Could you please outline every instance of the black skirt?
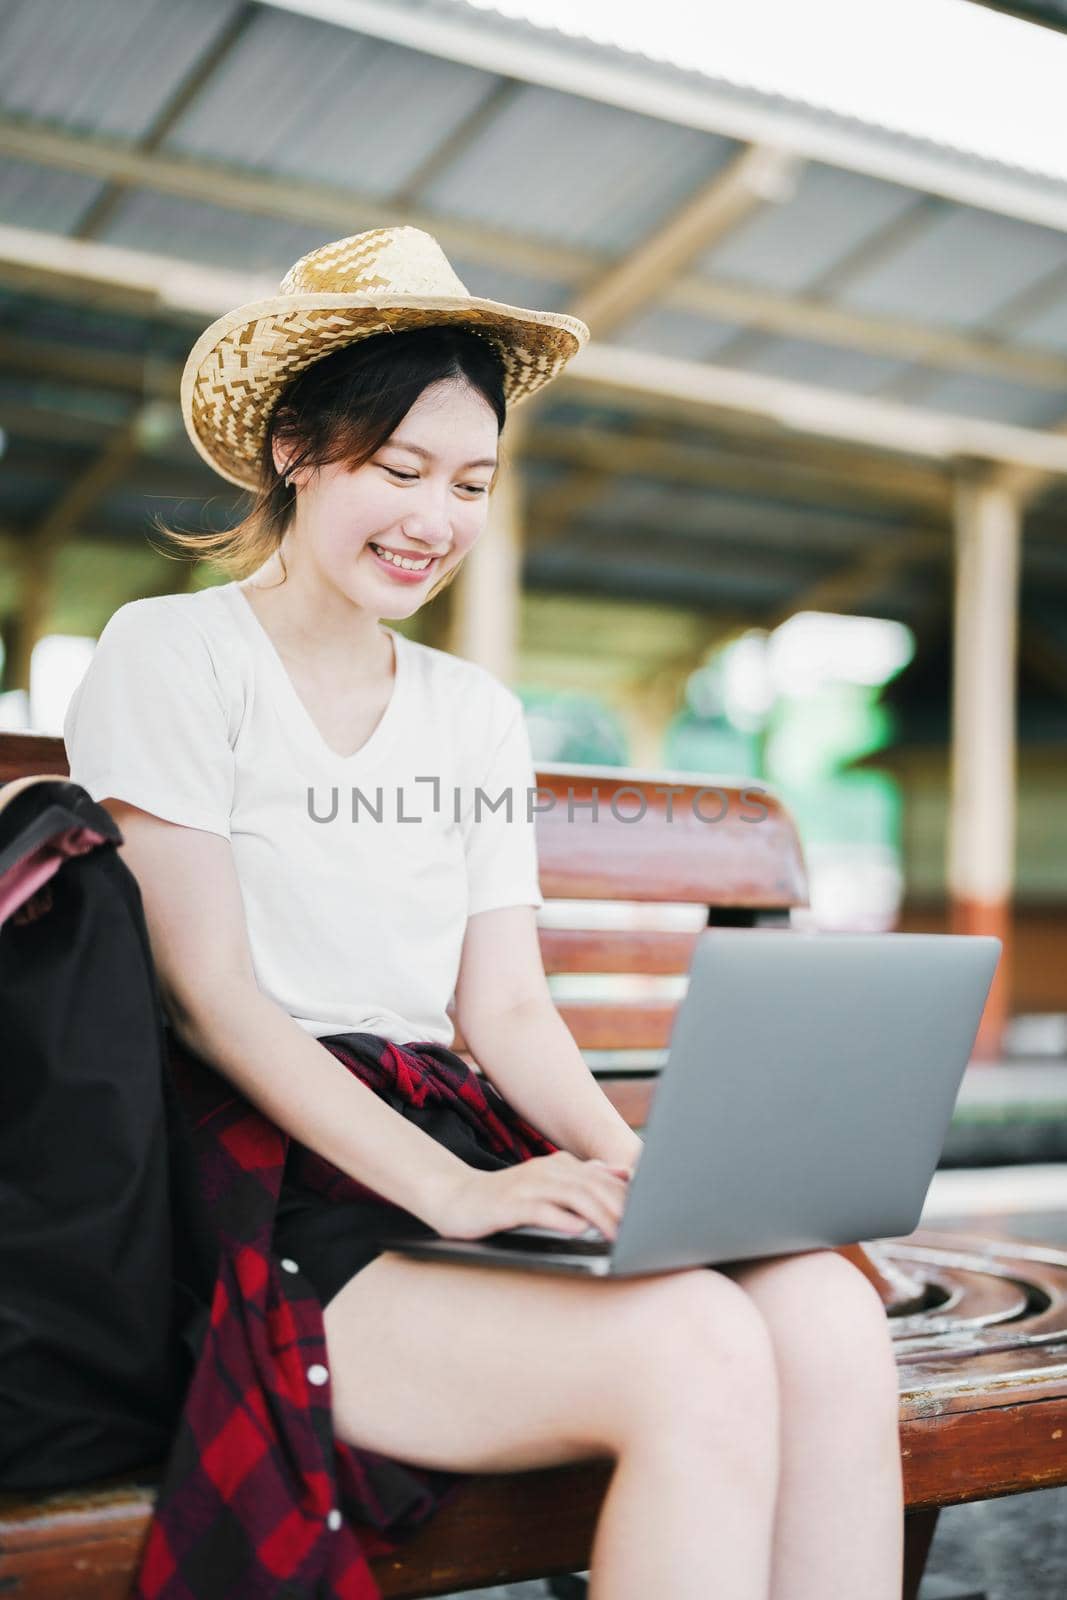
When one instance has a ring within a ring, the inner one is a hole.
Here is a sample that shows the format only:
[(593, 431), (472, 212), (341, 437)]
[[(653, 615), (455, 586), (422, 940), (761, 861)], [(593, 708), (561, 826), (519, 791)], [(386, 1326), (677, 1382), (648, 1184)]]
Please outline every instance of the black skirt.
[(355, 1274), (382, 1253), (382, 1206), (365, 1201), (337, 1202), (299, 1185), (291, 1175), (291, 1163), (287, 1160), (277, 1208), (273, 1236), (273, 1251), (284, 1263), (292, 1261), (313, 1286), (323, 1308)]
[[(284, 1262), (290, 1260), (312, 1285), (324, 1308), (352, 1277), (389, 1248), (389, 1235), (399, 1228), (407, 1235), (433, 1235), (433, 1230), (411, 1214), (390, 1206), (384, 1214), (382, 1205), (371, 1200), (338, 1201), (300, 1184), (292, 1169), (302, 1149), (294, 1139), (290, 1141), (273, 1229), (272, 1250)], [(415, 1106), (395, 1092), (375, 1091), (400, 1114), (469, 1165), (488, 1171), (514, 1164), (511, 1159), (489, 1151), (474, 1135), (468, 1122), (449, 1106), (436, 1103)], [(338, 1034), (330, 1039), (342, 1045), (347, 1036)], [(457, 1058), (464, 1071), (467, 1065)]]

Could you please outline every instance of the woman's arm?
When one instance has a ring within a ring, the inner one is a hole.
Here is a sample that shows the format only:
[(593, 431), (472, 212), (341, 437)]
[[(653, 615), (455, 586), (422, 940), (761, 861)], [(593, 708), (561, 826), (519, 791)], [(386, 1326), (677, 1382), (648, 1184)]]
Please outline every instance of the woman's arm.
[(435, 1228), (442, 1201), (468, 1173), (467, 1165), (393, 1109), (257, 987), (249, 951), (243, 905), (229, 841), (218, 834), (170, 823), (120, 800), (104, 802), (123, 832), (122, 856), (138, 880), (161, 992), (178, 1038), (232, 1081), (270, 1120), (354, 1178)]
[(513, 906), (479, 912), (468, 919), (456, 989), (456, 1015), (463, 1037), (485, 1075), (516, 1110), (554, 1142), (579, 1157), (633, 1167), (643, 1144), (603, 1093), (551, 998), (540, 953), (535, 910), (529, 906)]

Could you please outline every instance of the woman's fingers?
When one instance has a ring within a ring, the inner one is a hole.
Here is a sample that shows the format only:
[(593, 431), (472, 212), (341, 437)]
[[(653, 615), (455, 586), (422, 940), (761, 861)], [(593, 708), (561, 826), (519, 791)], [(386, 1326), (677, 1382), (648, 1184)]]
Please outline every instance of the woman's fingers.
[(581, 1233), (589, 1224), (589, 1220), (562, 1205), (546, 1204), (538, 1216), (538, 1225), (570, 1233)]
[(540, 1224), (576, 1234), (592, 1224), (609, 1238), (614, 1238), (626, 1199), (628, 1174), (625, 1169), (614, 1169), (607, 1163), (598, 1159), (585, 1160), (563, 1150), (523, 1164), (520, 1170), (528, 1198), (521, 1221), (529, 1220), (530, 1205), (534, 1208)]
[(626, 1188), (619, 1179), (602, 1169), (600, 1173), (583, 1175), (585, 1180), (567, 1184), (564, 1202), (609, 1236), (613, 1238), (622, 1212)]

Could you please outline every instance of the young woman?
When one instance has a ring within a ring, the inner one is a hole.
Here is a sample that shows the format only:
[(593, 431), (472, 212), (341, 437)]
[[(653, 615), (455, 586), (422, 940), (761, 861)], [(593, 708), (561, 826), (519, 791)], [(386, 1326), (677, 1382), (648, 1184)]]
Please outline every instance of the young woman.
[[(327, 244), (291, 269), (278, 300), (236, 310), (210, 328), (190, 355), (182, 396), (193, 443), (226, 479), (259, 490), (251, 516), (226, 534), (173, 536), (237, 575), (212, 589), (130, 602), (112, 616), (66, 720), (71, 775), (116, 815), (142, 894), (161, 985), (176, 1033), (296, 1141), (437, 1231), (470, 1239), (521, 1223), (614, 1234), (641, 1143), (602, 1094), (552, 1003), (539, 955), (537, 858), (524, 795), (535, 779), (519, 699), (484, 668), (408, 639), (382, 620), (408, 619), (450, 580), (486, 527), (508, 404), (553, 378), (589, 332), (573, 319), (470, 298), (430, 237), (403, 227)], [(830, 1250), (627, 1281), (587, 1282), (407, 1258), (374, 1242), (372, 1211), (308, 1192), (287, 1172), (273, 1233), (274, 1250), (311, 1280), (323, 1305), (337, 1436), (401, 1462), (472, 1472), (534, 1468), (609, 1453), (617, 1463), (594, 1538), (593, 1600), (854, 1600), (900, 1600), (903, 1515), (896, 1373), (884, 1311), (870, 1282)], [(463, 1034), (490, 1084), (559, 1150), (494, 1168), (470, 1164), (447, 1116), (379, 1096), (339, 1065), (320, 1040), (361, 1034), (402, 1048), (429, 1041), (446, 1053), (454, 1035), (445, 1007), (452, 994)], [(474, 812), (475, 788), (494, 798), (511, 788), (513, 808)]]

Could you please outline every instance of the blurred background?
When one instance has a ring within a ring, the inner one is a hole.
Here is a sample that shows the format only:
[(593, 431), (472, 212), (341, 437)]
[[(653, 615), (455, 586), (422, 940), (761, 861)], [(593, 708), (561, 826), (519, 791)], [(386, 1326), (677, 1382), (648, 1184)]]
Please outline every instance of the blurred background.
[[(472, 294), (583, 316), (594, 337), (559, 380), (510, 418), (491, 527), (452, 586), (402, 629), (485, 664), (522, 695), (536, 759), (745, 778), (772, 786), (796, 815), (811, 872), (811, 927), (994, 932), (1006, 945), (946, 1154), (950, 1168), (1022, 1162), (996, 1202), (1067, 1242), (1067, 449), (1067, 142), (1063, 137), (1067, 0), (986, 7), (971, 0), (813, 0), (793, 5), (567, 0), (3, 0), (0, 20), (0, 729), (55, 733), (105, 621), (126, 600), (225, 579), (161, 556), (147, 539), (153, 515), (187, 529), (234, 522), (244, 498), (211, 473), (186, 438), (177, 402), (181, 366), (199, 331), (229, 307), (273, 293), (289, 264), (316, 244), (375, 226), (408, 223), (433, 232)], [(940, 1214), (981, 1201), (935, 1188)]]

